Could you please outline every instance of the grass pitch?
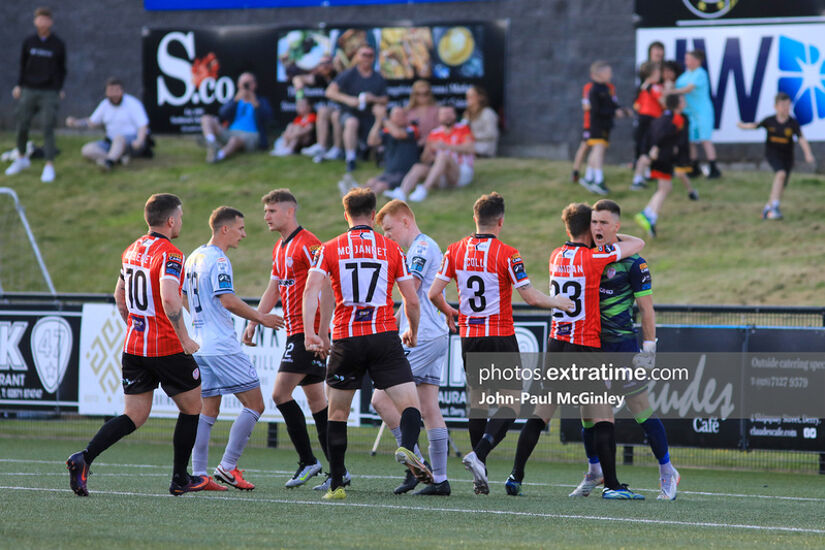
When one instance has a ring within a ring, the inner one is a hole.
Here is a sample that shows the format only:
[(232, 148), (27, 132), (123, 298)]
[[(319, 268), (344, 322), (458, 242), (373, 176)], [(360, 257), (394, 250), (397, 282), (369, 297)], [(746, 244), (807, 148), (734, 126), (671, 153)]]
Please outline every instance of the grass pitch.
[[(825, 529), (820, 518), (825, 492), (820, 479), (803, 475), (711, 471), (683, 468), (679, 498), (672, 502), (656, 501), (657, 470), (649, 467), (620, 467), (620, 477), (648, 498), (644, 502), (603, 502), (596, 492), (586, 499), (570, 499), (566, 495), (581, 478), (581, 465), (529, 462), (524, 497), (508, 497), (502, 485), (511, 465), (509, 453), (494, 452), (489, 462), (491, 495), (474, 496), (470, 477), (456, 457), (449, 458), (449, 475), (454, 493), (449, 497), (395, 496), (391, 492), (403, 473), (387, 451), (371, 457), (362, 452), (348, 454), (348, 466), (354, 478), (346, 501), (328, 503), (307, 486), (289, 490), (282, 486), (292, 474), (296, 456), (293, 451), (249, 448), (241, 459), (247, 478), (258, 486), (251, 492), (199, 493), (172, 498), (168, 493), (172, 447), (125, 441), (104, 453), (92, 467), (89, 498), (78, 498), (69, 490), (64, 458), (79, 448), (78, 442), (22, 439), (0, 439), (3, 451), (0, 460), (0, 546), (10, 548), (136, 548), (182, 546), (204, 548), (447, 548), (458, 547), (511, 548), (591, 547), (632, 548), (820, 548), (825, 546)], [(210, 464), (218, 459), (221, 449), (212, 447)]]
[[(325, 241), (346, 229), (336, 183), (343, 174), (343, 162), (328, 162), (315, 166), (308, 157), (274, 158), (264, 154), (246, 154), (215, 166), (204, 164), (204, 150), (190, 138), (158, 137), (157, 157), (151, 161), (139, 160), (105, 175), (79, 155), (80, 146), (92, 136), (59, 136), (58, 143), (63, 152), (56, 162), (57, 179), (52, 185), (39, 182), (42, 161), (35, 162), (30, 170), (13, 177), (0, 176), (0, 186), (12, 186), (19, 194), (59, 292), (111, 292), (115, 285), (121, 251), (145, 230), (141, 207), (152, 192), (174, 192), (184, 200), (184, 228), (176, 244), (187, 254), (210, 238), (207, 221), (210, 210), (224, 203), (245, 211), (248, 238), (231, 253), (239, 295), (258, 297), (267, 284), (275, 235), (270, 234), (262, 220), (261, 196), (275, 187), (290, 187), (301, 202), (299, 221)], [(822, 231), (825, 188), (822, 176), (794, 172), (783, 202), (784, 222), (763, 222), (759, 215), (769, 192), (772, 172), (725, 172), (724, 179), (695, 181), (702, 200), (690, 202), (678, 181), (659, 221), (659, 234), (643, 251), (654, 277), (655, 300), (660, 303), (819, 305), (825, 283), (820, 261), (825, 254), (825, 240), (818, 237)], [(472, 204), (479, 195), (496, 189), (506, 197), (507, 212), (502, 239), (520, 250), (534, 285), (546, 290), (548, 279), (546, 267), (550, 252), (566, 240), (559, 213), (570, 201), (594, 202), (598, 197), (569, 181), (570, 163), (533, 159), (496, 159), (477, 161), (475, 182), (464, 189), (434, 193), (424, 203), (414, 206), (421, 229), (435, 238), (443, 248), (473, 231)], [(605, 171), (612, 198), (623, 206), (626, 231), (640, 234), (631, 217), (645, 205), (653, 191), (629, 192), (631, 174), (626, 168), (611, 166)], [(14, 243), (0, 242), (0, 282), (6, 290), (43, 290), (33, 266), (16, 259)], [(359, 183), (380, 172), (372, 163), (361, 163), (355, 176)], [(12, 147), (14, 135), (0, 133), (0, 150)], [(9, 270), (21, 275), (14, 285), (8, 282)], [(2, 235), (15, 226), (1, 209), (6, 218)]]

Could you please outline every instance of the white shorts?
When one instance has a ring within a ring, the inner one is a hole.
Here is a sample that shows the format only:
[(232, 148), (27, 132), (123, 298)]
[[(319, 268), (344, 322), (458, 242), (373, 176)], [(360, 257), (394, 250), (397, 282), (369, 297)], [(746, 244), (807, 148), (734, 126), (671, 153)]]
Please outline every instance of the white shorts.
[(413, 348), (404, 348), (404, 352), (410, 364), (414, 381), (416, 385), (423, 384), (440, 385), (441, 378), (444, 364), (447, 358), (449, 335), (445, 335), (424, 342), (420, 342)]
[(261, 386), (257, 371), (246, 354), (239, 353), (232, 355), (208, 356), (193, 356), (200, 369), (202, 383), (201, 388), (201, 396), (206, 397), (241, 393)]

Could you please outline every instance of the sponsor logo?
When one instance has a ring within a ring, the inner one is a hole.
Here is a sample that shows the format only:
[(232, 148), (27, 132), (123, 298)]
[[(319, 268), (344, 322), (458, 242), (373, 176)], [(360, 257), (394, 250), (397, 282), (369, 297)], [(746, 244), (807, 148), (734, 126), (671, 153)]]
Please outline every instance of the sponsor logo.
[(720, 0), (716, 1), (710, 0), (683, 0), (684, 6), (692, 13), (696, 16), (703, 19), (715, 19), (720, 18), (728, 14), (737, 4), (739, 0)]
[(370, 322), (373, 318), (374, 312), (374, 308), (361, 308), (356, 309), (355, 313), (354, 322)]
[(72, 329), (63, 317), (51, 316), (42, 318), (36, 323), (32, 331), (30, 344), (36, 370), (44, 389), (49, 393), (53, 393), (57, 390), (65, 375), (72, 349)]
[(145, 318), (133, 315), (131, 316), (132, 324), (132, 329), (138, 332), (144, 332), (146, 328), (146, 323)]
[(515, 263), (512, 267), (515, 277), (517, 281), (521, 281), (527, 278), (527, 275), (524, 266), (524, 264), (520, 262), (521, 263)]
[(293, 279), (280, 279), (279, 282), (279, 286), (287, 287), (291, 287), (295, 284), (295, 280)]
[[(190, 103), (198, 104), (227, 103), (235, 94), (235, 85), (231, 77), (218, 75), (219, 63), (213, 52), (201, 59), (195, 59), (195, 34), (191, 31), (186, 33), (175, 31), (165, 35), (158, 44), (157, 61), (159, 70), (162, 74), (157, 77), (157, 106), (165, 105), (180, 106)], [(178, 57), (172, 53), (179, 53), (182, 47), (186, 57)], [(183, 89), (179, 96), (171, 90), (180, 90), (182, 84)]]
[(218, 276), (218, 285), (220, 289), (232, 289), (232, 284), (230, 275), (225, 273), (219, 273)]
[(171, 259), (166, 262), (165, 271), (166, 274), (175, 276), (176, 277), (180, 276), (182, 265), (179, 261), (171, 260)]
[(720, 429), (720, 423), (718, 418), (711, 417), (709, 418), (694, 418), (692, 426), (696, 433), (707, 433), (718, 434)]
[[(785, 36), (779, 36), (778, 69), (782, 74), (778, 81), (778, 90), (786, 93), (792, 98), (794, 115), (801, 125), (808, 124), (816, 118), (825, 118), (825, 77), (822, 73), (823, 67), (823, 56), (819, 48)], [(790, 136), (790, 129), (786, 129), (786, 135)]]
[(426, 259), (420, 256), (416, 256), (411, 259), (410, 271), (420, 272), (419, 273), (423, 272), (426, 263)]
[(28, 326), (28, 322), (16, 322), (2, 321), (0, 324), (0, 370), (28, 371), (28, 368), (24, 359), (20, 352), (19, 344)]
[(486, 319), (482, 317), (469, 317), (467, 320), (468, 325), (484, 325)]
[[(95, 393), (105, 397), (107, 403), (111, 403), (115, 396), (122, 371), (120, 361), (120, 353), (122, 349), (125, 326), (115, 308), (112, 308), (107, 318), (100, 328), (99, 332), (94, 337), (85, 357), (97, 383)], [(131, 384), (131, 380), (123, 379), (123, 385)], [(132, 317), (134, 326), (135, 317)]]
[(560, 336), (569, 335), (572, 329), (572, 323), (558, 323), (556, 329), (556, 334)]

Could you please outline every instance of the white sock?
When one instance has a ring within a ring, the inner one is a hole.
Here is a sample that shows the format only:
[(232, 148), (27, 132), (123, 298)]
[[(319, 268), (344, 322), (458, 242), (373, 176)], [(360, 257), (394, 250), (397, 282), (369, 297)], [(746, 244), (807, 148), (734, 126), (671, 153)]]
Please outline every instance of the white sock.
[(644, 182), (644, 178), (643, 176), (639, 174), (635, 174), (633, 178), (633, 182), (634, 184), (638, 184)]
[(648, 219), (652, 224), (655, 224), (658, 218), (658, 216), (655, 212), (654, 213), (650, 207), (646, 207), (643, 212), (643, 213)]
[(448, 433), (446, 428), (434, 428), (427, 431), (429, 443), (429, 454), (432, 465), (433, 476), (435, 483), (441, 483), (447, 479), (447, 460), (449, 453), (448, 443), (449, 439)]
[(603, 172), (603, 170), (599, 169), (594, 169), (594, 181), (597, 183), (603, 183), (604, 179)]
[(345, 156), (347, 162), (356, 160), (356, 151), (348, 151), (350, 150), (346, 151)]
[(603, 472), (601, 466), (599, 462), (595, 463), (588, 463), (588, 474), (599, 477), (603, 476)]
[(201, 414), (199, 419), (196, 438), (192, 453), (192, 466), (194, 475), (207, 475), (208, 461), (208, 452), (211, 430), (216, 421), (216, 417), (211, 417)]
[(586, 169), (585, 175), (585, 179), (589, 181), (593, 180), (594, 174), (594, 169), (589, 166)]
[(205, 135), (205, 139), (207, 143), (213, 143), (217, 140), (216, 139), (215, 135), (210, 133)]
[(771, 202), (771, 207), (774, 208), (779, 208), (780, 204), (780, 200), (776, 200)]
[(676, 472), (675, 471), (670, 461), (669, 461), (665, 464), (660, 464), (659, 467), (660, 475), (672, 474)]
[(221, 461), (221, 465), (225, 470), (230, 471), (236, 468), (238, 460), (243, 451), (260, 416), (260, 414), (248, 408), (244, 408), (233, 423), (231, 428), (228, 442), (223, 457)]
[(224, 149), (219, 149), (216, 155), (216, 159), (219, 160), (223, 160), (225, 157), (226, 156), (224, 151), (222, 150)]

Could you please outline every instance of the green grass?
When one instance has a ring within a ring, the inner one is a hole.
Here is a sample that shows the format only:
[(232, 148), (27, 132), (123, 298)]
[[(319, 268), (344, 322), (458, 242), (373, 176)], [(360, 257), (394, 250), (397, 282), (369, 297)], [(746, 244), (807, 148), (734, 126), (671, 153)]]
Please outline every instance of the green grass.
[[(290, 187), (302, 203), (298, 221), (325, 240), (346, 229), (336, 184), (342, 173), (342, 163), (313, 164), (308, 158), (275, 159), (265, 155), (244, 155), (213, 167), (203, 163), (204, 153), (191, 138), (158, 138), (157, 157), (104, 175), (78, 155), (85, 137), (60, 136), (56, 183), (46, 185), (39, 182), (40, 162), (16, 177), (0, 176), (0, 186), (12, 186), (20, 196), (56, 286), (60, 292), (110, 292), (114, 287), (121, 251), (145, 229), (141, 207), (151, 192), (174, 192), (184, 200), (184, 229), (177, 246), (187, 253), (210, 238), (206, 219), (213, 208), (226, 203), (246, 212), (248, 238), (231, 255), (240, 295), (259, 296), (267, 282), (274, 239), (262, 221), (260, 197), (274, 187)], [(666, 303), (811, 305), (820, 303), (825, 280), (821, 267), (825, 241), (820, 238), (825, 188), (821, 175), (793, 174), (783, 205), (785, 222), (763, 222), (758, 218), (773, 175), (768, 172), (726, 172), (723, 180), (696, 182), (702, 201), (689, 202), (678, 182), (664, 209), (657, 240), (650, 240), (644, 252), (653, 272), (656, 301)], [(551, 251), (566, 239), (559, 218), (561, 209), (571, 201), (594, 201), (597, 197), (568, 182), (570, 163), (529, 159), (499, 159), (478, 161), (476, 181), (468, 188), (435, 194), (415, 208), (420, 227), (444, 247), (473, 231), (472, 204), (479, 194), (498, 189), (507, 199), (507, 214), (502, 239), (520, 249), (534, 284), (544, 290), (548, 283), (546, 264)], [(645, 205), (651, 192), (628, 192), (629, 173), (626, 168), (607, 167), (607, 181), (625, 212), (625, 230), (639, 234), (630, 217)], [(13, 246), (3, 242), (0, 254), (0, 282), (6, 290), (31, 290), (42, 287), (30, 268), (21, 269)], [(355, 176), (361, 183), (379, 171), (372, 164), (362, 164)], [(0, 133), (0, 150), (12, 147), (13, 136)], [(14, 226), (1, 205), (6, 231)], [(7, 282), (10, 270), (15, 276), (15, 286)]]
[[(282, 487), (294, 469), (294, 451), (249, 448), (241, 459), (247, 478), (258, 486), (253, 492), (204, 493), (175, 498), (168, 495), (171, 446), (124, 441), (109, 450), (93, 465), (89, 486), (92, 496), (81, 499), (69, 492), (63, 459), (79, 448), (76, 442), (21, 439), (10, 445), (4, 439), (0, 485), (3, 491), (0, 519), (0, 546), (13, 548), (141, 548), (178, 545), (203, 548), (323, 548), (449, 548), (453, 547), (528, 548), (609, 546), (615, 548), (821, 548), (825, 543), (821, 514), (825, 490), (808, 476), (681, 469), (680, 497), (674, 502), (655, 501), (657, 472), (651, 467), (620, 468), (620, 477), (647, 497), (645, 502), (607, 502), (595, 497), (573, 500), (565, 496), (580, 479), (581, 465), (529, 463), (524, 497), (506, 497), (502, 483), (510, 469), (509, 455), (497, 451), (489, 461), (491, 495), (473, 495), (469, 476), (456, 457), (450, 458), (448, 472), (454, 493), (448, 498), (391, 495), (402, 474), (387, 451), (371, 457), (363, 453), (349, 453), (347, 460), (354, 479), (345, 502), (325, 503), (308, 487), (289, 490)], [(212, 447), (212, 462), (216, 461), (221, 449)]]

